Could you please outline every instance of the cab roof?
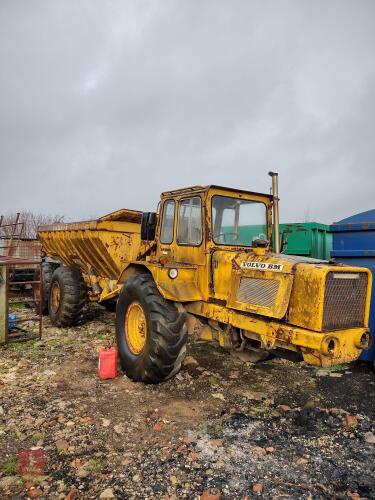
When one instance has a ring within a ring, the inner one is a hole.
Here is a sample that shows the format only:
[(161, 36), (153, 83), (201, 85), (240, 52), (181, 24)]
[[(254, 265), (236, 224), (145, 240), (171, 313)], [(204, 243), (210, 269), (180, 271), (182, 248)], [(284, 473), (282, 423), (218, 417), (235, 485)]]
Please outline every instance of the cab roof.
[(196, 185), (198, 186), (194, 186), (167, 191), (163, 192), (161, 196), (171, 196), (203, 192), (207, 192), (211, 189), (218, 189), (229, 192), (234, 192), (252, 195), (256, 195), (265, 197), (273, 201), (273, 195), (271, 194), (257, 192), (228, 187), (216, 185), (212, 185), (202, 186)]

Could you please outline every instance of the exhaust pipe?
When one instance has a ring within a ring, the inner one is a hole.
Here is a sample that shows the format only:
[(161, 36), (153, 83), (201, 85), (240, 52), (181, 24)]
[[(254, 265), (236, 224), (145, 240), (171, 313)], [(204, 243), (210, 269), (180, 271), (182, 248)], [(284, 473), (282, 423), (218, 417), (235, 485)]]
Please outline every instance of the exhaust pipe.
[(279, 219), (279, 208), (278, 185), (278, 173), (270, 171), (269, 174), (272, 178), (272, 184), (273, 206), (273, 222), (274, 228), (275, 250), (276, 253), (280, 253), (280, 242)]

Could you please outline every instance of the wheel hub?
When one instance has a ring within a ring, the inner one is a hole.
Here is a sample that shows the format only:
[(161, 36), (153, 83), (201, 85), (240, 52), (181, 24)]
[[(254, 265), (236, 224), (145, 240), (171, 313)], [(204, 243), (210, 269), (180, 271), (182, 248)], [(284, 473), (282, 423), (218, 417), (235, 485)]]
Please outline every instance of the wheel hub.
[(128, 307), (125, 318), (125, 333), (126, 341), (131, 352), (135, 355), (139, 355), (145, 347), (147, 336), (147, 327), (146, 318), (141, 305), (139, 302), (135, 301)]

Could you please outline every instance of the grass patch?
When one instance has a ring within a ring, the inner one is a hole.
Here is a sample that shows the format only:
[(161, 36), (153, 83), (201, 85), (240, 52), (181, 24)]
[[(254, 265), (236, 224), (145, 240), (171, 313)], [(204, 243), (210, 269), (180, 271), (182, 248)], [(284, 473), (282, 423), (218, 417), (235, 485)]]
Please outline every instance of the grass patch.
[(34, 445), (36, 445), (40, 442), (43, 442), (45, 437), (44, 433), (38, 432), (37, 432), (32, 435), (31, 440)]
[(5, 345), (2, 347), (6, 350), (9, 350), (17, 352), (21, 354), (24, 353), (27, 357), (33, 361), (39, 360), (43, 353), (40, 349), (39, 344), (39, 339), (36, 339), (23, 342), (12, 342)]
[(332, 365), (331, 367), (325, 368), (324, 369), (330, 372), (334, 372), (347, 370), (349, 368), (348, 365), (344, 364), (338, 364), (336, 365)]
[(101, 462), (97, 460), (94, 459), (90, 459), (89, 461), (84, 464), (84, 469), (85, 469), (91, 472), (96, 473), (100, 472), (103, 468), (103, 466)]
[(88, 330), (87, 329), (86, 334), (91, 337), (95, 337), (97, 339), (104, 339), (108, 338), (113, 334), (109, 331), (104, 330), (106, 329), (93, 330), (95, 329), (91, 330)]
[(15, 302), (10, 305), (9, 310), (10, 313), (17, 312), (17, 311), (12, 310), (15, 308), (20, 309), (24, 309), (28, 308), (28, 305), (25, 303), (21, 303), (23, 302), (17, 303)]
[(61, 348), (62, 347), (62, 343), (60, 339), (53, 338), (49, 340), (47, 340), (48, 347), (49, 346), (52, 350)]
[(100, 333), (98, 334), (93, 334), (94, 337), (100, 340), (102, 340), (107, 338), (109, 337), (105, 334), (100, 334)]
[(38, 346), (36, 345), (37, 339), (34, 339), (36, 340), (32, 340), (23, 342), (15, 343), (17, 342), (11, 343), (9, 343), (4, 346), (4, 349), (6, 349), (18, 351), (29, 351), (27, 350), (37, 349)]
[(212, 375), (208, 377), (208, 382), (212, 385), (217, 385), (219, 383), (219, 379), (216, 377)]
[(48, 476), (44, 475), (40, 476), (37, 476), (26, 474), (20, 478), (20, 482), (21, 484), (25, 484), (27, 482), (31, 482), (34, 487), (37, 486), (39, 486), (41, 482), (48, 480)]
[(7, 475), (16, 475), (18, 472), (18, 455), (14, 455), (9, 458), (9, 459), (5, 461), (0, 464), (0, 470), (6, 474)]

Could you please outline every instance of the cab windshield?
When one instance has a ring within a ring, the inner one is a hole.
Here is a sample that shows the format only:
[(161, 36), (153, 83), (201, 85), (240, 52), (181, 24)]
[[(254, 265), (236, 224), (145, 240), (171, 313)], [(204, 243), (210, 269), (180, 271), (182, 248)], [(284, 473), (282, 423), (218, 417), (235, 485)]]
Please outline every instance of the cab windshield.
[(255, 240), (267, 240), (267, 212), (266, 205), (261, 202), (217, 195), (212, 197), (212, 227), (213, 239), (215, 243), (220, 245), (243, 246), (253, 247)]

